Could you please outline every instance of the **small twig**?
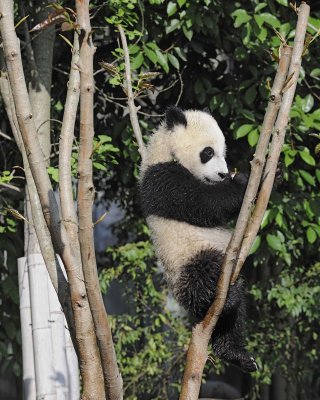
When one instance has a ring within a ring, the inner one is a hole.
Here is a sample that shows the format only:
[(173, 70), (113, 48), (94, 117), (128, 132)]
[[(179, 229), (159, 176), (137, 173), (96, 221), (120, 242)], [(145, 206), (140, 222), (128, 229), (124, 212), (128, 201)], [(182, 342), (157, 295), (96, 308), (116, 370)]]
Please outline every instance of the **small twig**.
[(13, 141), (13, 138), (1, 131), (0, 132), (0, 136), (1, 136), (10, 141)]
[(180, 83), (180, 91), (177, 99), (175, 105), (178, 105), (180, 101), (181, 97), (183, 93), (184, 85), (182, 78), (182, 77), (179, 71), (178, 70), (178, 74)]
[(140, 154), (142, 159), (145, 157), (145, 146), (142, 137), (142, 135), (137, 115), (137, 109), (134, 102), (134, 97), (132, 89), (131, 76), (130, 60), (128, 47), (126, 38), (124, 30), (122, 26), (118, 24), (118, 27), (121, 39), (123, 51), (124, 51), (125, 65), (126, 86), (128, 99), (128, 104), (130, 116), (131, 123), (138, 145)]
[(319, 95), (316, 93), (314, 91), (311, 85), (310, 85), (306, 79), (305, 77), (303, 80), (310, 91), (314, 97), (316, 97), (320, 102), (320, 95)]
[(15, 190), (13, 191), (21, 192), (21, 189), (13, 185), (8, 183), (0, 182), (0, 186), (2, 186), (8, 189)]

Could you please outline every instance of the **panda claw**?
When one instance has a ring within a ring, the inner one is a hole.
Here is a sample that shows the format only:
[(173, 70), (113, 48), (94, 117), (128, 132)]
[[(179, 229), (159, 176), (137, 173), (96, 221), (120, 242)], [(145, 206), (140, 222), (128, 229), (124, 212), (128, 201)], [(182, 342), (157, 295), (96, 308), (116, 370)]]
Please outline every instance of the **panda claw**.
[(258, 370), (258, 366), (254, 358), (253, 357), (249, 357), (249, 360), (245, 361), (246, 362), (241, 363), (241, 368), (246, 372), (254, 372)]

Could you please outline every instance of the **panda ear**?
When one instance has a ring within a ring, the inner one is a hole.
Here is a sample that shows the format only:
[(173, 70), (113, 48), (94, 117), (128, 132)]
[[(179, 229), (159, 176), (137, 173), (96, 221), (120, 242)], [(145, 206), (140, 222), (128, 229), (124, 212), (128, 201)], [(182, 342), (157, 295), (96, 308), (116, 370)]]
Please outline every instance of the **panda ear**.
[(168, 129), (172, 129), (175, 125), (182, 125), (187, 126), (187, 120), (185, 115), (183, 111), (179, 108), (175, 106), (171, 106), (166, 110), (165, 117), (165, 121)]
[(209, 107), (205, 107), (202, 111), (210, 115), (211, 115), (211, 111), (210, 111)]

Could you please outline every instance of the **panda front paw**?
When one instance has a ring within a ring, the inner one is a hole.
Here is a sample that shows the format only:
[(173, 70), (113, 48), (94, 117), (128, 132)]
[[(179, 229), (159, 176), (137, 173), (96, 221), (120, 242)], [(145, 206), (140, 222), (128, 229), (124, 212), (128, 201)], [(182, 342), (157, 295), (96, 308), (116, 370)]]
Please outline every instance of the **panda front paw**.
[(248, 182), (248, 174), (242, 173), (238, 173), (238, 172), (234, 174), (232, 178), (233, 182), (234, 182), (242, 186), (246, 186)]
[(258, 366), (254, 358), (250, 356), (251, 357), (242, 360), (238, 360), (240, 361), (239, 366), (244, 372), (252, 373), (258, 370)]

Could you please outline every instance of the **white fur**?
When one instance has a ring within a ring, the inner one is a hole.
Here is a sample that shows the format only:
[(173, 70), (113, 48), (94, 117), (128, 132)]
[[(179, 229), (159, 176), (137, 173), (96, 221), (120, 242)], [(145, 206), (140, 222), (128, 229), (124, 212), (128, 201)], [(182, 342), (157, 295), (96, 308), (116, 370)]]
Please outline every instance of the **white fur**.
[[(187, 127), (181, 124), (175, 125), (172, 131), (168, 131), (166, 125), (162, 124), (156, 132), (151, 137), (148, 145), (146, 158), (142, 164), (141, 169), (141, 175), (145, 172), (146, 168), (152, 165), (162, 162), (178, 161), (195, 176), (202, 180), (210, 179), (212, 181), (220, 181), (222, 178), (217, 174), (229, 172), (225, 160), (225, 138), (215, 119), (207, 113), (199, 111), (188, 110), (184, 112), (187, 120)], [(202, 164), (200, 158), (200, 152), (206, 147), (212, 147), (215, 153), (214, 157), (206, 163)]]
[(180, 269), (194, 256), (202, 250), (215, 249), (224, 253), (232, 235), (231, 231), (222, 227), (214, 228), (203, 228), (191, 225), (186, 223), (155, 216), (148, 216), (147, 221), (148, 225), (151, 229), (153, 242), (156, 250), (157, 256), (163, 264), (169, 284), (174, 289), (176, 281), (179, 277)]

